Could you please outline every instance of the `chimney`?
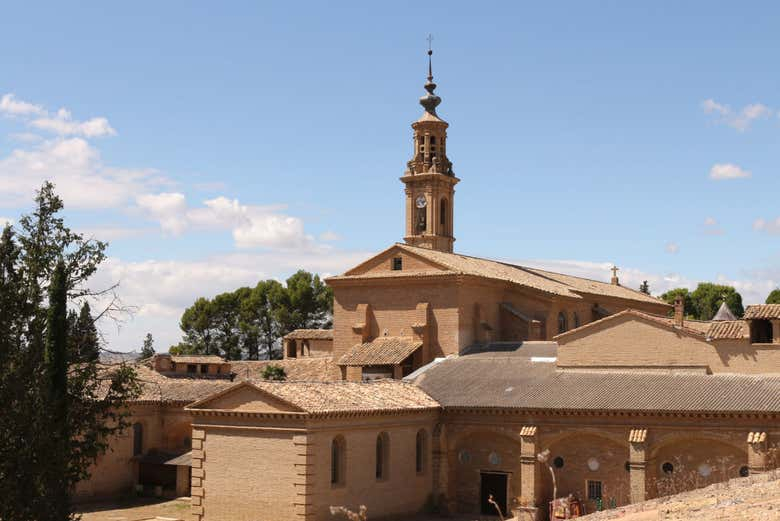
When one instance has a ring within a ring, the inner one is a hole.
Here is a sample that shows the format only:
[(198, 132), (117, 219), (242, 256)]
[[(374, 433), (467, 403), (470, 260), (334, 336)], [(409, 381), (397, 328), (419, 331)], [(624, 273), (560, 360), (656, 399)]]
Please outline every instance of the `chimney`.
[(674, 301), (674, 327), (682, 328), (684, 324), (684, 296), (677, 296)]

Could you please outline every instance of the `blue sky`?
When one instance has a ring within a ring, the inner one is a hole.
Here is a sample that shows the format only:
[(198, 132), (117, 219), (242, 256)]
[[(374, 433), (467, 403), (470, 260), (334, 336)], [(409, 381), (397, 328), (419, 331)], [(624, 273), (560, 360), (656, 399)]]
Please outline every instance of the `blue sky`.
[(284, 277), (298, 267), (335, 274), (403, 237), (403, 188), (398, 179), (411, 152), (411, 124), (421, 113), (427, 33), (434, 33), (434, 73), (442, 103), (438, 113), (450, 123), (448, 152), (460, 179), (455, 204), (456, 251), (522, 262), (606, 280), (610, 263), (621, 265), (623, 283), (634, 286), (648, 278), (654, 292), (707, 279), (734, 283), (748, 302), (759, 302), (780, 280), (779, 162), (780, 106), (776, 60), (778, 7), (775, 3), (645, 2), (446, 3), (402, 2), (223, 3), (171, 2), (81, 2), (77, 5), (30, 2), (3, 5), (0, 27), (0, 219), (17, 220), (43, 177), (53, 178), (64, 198), (72, 227), (110, 241), (110, 259), (94, 284), (119, 280), (121, 297), (139, 311), (118, 331), (106, 325), (113, 347), (125, 350), (137, 347), (148, 329), (163, 348), (177, 340), (180, 311), (198, 295), (208, 296), (268, 277)]

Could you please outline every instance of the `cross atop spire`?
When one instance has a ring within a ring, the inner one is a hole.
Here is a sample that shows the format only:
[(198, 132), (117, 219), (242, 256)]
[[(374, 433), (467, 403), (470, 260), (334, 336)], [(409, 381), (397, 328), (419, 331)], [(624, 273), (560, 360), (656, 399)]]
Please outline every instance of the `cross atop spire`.
[(619, 285), (619, 277), (618, 279), (617, 273), (620, 269), (615, 265), (611, 268), (610, 269), (612, 272), (611, 284), (615, 285)]

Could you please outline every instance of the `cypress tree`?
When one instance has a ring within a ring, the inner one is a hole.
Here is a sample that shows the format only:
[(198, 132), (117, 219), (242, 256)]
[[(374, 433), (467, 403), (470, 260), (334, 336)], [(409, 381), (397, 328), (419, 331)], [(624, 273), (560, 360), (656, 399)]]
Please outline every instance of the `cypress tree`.
[(68, 425), (68, 350), (67, 331), (68, 327), (67, 310), (67, 274), (64, 262), (60, 260), (53, 271), (49, 289), (49, 304), (47, 313), (46, 334), (44, 357), (46, 395), (45, 412), (51, 423), (49, 432), (52, 449), (49, 454), (51, 458), (44, 473), (44, 481), (52, 500), (50, 504), (50, 513), (52, 521), (64, 521), (70, 518), (69, 487), (67, 475), (69, 443), (70, 439)]

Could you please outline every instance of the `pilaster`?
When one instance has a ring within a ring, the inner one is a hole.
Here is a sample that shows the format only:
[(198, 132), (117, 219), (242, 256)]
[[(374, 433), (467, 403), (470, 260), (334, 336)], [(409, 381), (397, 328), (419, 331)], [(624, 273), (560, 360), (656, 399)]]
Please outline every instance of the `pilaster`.
[(528, 506), (543, 508), (541, 490), (542, 485), (541, 474), (541, 468), (537, 459), (537, 455), (539, 451), (538, 427), (534, 425), (530, 425), (521, 427), (520, 434), (521, 439), (520, 472), (520, 495), (526, 501)]
[(306, 434), (293, 435), (293, 442), (296, 452), (296, 460), (294, 464), (295, 472), (295, 480), (293, 484), (295, 489), (294, 508), (296, 519), (304, 520), (313, 518), (315, 514), (314, 507), (314, 476), (315, 470), (313, 466), (315, 447)]
[(646, 447), (647, 429), (641, 428), (635, 428), (630, 430), (629, 437), (629, 470), (630, 492), (630, 502), (635, 503), (645, 501), (646, 497)]
[(447, 432), (446, 427), (443, 423), (438, 423), (433, 430), (432, 443), (432, 488), (434, 501), (439, 510), (445, 513), (450, 513), (454, 511), (454, 496), (451, 492), (449, 455), (448, 448)]
[(202, 429), (193, 428), (192, 433), (192, 468), (191, 497), (191, 517), (192, 521), (201, 521), (204, 516), (204, 511), (205, 489), (204, 485), (205, 475), (204, 468), (206, 432)]
[(768, 458), (767, 447), (767, 432), (754, 431), (749, 433), (747, 439), (748, 470), (751, 474), (765, 472), (767, 469)]

